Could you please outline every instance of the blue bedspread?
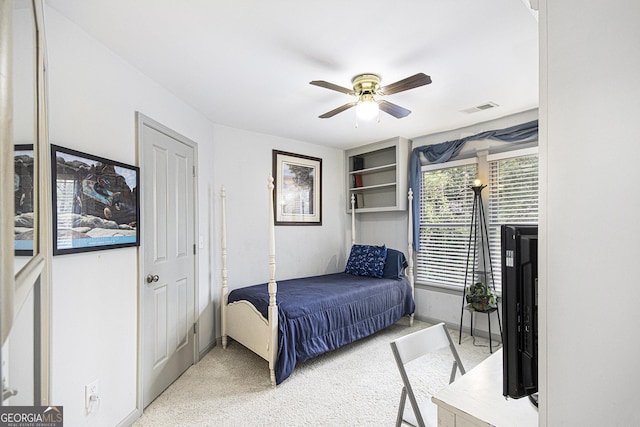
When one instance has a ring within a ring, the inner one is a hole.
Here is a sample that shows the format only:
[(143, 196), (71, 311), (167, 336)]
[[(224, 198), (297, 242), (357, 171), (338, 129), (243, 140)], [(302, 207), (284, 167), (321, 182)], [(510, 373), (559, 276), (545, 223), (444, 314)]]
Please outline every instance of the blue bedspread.
[[(370, 335), (396, 322), (402, 317), (413, 313), (415, 308), (410, 285), (406, 279), (381, 279), (351, 275), (345, 272), (298, 279), (279, 281), (276, 298), (278, 307), (279, 341), (278, 355), (275, 369), (277, 385), (290, 376), (296, 364)], [(228, 299), (229, 303), (241, 300), (248, 300), (267, 318), (269, 297), (266, 283), (233, 290)]]

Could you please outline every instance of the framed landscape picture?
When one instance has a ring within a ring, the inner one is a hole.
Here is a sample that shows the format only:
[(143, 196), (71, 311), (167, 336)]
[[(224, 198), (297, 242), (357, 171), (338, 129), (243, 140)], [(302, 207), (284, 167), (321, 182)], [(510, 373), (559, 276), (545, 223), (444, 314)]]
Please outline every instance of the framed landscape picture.
[(139, 168), (137, 167), (58, 146), (51, 145), (52, 161), (54, 255), (136, 246), (140, 245), (139, 214), (140, 210), (139, 191)]
[(34, 159), (33, 146), (29, 144), (23, 144), (14, 146), (14, 243), (15, 255), (22, 256), (31, 256), (33, 252), (34, 212), (34, 188), (33, 184), (34, 170)]
[(274, 209), (275, 225), (322, 225), (322, 212), (321, 182), (322, 174), (322, 159), (296, 154), (273, 150), (273, 174), (275, 182), (274, 203)]

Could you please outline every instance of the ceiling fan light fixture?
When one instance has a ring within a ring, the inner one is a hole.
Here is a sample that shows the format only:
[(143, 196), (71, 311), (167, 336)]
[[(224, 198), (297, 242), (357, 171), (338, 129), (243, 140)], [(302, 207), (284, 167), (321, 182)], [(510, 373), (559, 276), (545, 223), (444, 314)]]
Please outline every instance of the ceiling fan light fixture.
[(359, 119), (364, 120), (370, 120), (378, 116), (379, 112), (379, 107), (378, 103), (374, 100), (373, 95), (367, 94), (363, 94), (358, 102), (356, 106), (356, 114)]
[[(381, 80), (379, 76), (374, 74), (362, 74), (355, 76), (352, 80), (353, 90), (322, 80), (315, 80), (310, 82), (310, 84), (343, 93), (348, 95), (355, 96), (354, 100), (323, 114), (317, 117), (322, 119), (329, 118), (350, 108), (356, 107), (356, 116), (363, 120), (370, 120), (379, 115), (380, 110), (398, 119), (403, 118), (412, 113), (407, 109), (380, 98), (429, 84), (432, 82), (430, 76), (423, 73), (418, 73), (414, 75), (382, 87), (379, 85)], [(375, 95), (379, 97), (379, 100), (374, 99)]]

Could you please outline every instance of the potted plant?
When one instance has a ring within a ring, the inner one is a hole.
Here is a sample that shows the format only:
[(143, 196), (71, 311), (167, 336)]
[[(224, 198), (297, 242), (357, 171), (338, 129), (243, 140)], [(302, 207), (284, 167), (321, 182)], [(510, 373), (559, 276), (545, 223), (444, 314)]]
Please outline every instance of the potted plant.
[(480, 282), (478, 282), (466, 288), (466, 301), (470, 304), (469, 309), (472, 311), (486, 311), (497, 307), (496, 297), (492, 290), (486, 285)]

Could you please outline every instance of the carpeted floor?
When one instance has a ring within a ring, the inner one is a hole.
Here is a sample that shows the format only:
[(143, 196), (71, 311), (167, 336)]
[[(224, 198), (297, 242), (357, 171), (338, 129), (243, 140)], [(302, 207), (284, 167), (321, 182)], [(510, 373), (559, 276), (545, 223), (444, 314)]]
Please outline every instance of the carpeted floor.
[[(198, 363), (190, 368), (146, 409), (142, 417), (133, 424), (137, 427), (156, 426), (385, 426), (394, 426), (401, 389), (401, 382), (389, 344), (395, 338), (430, 325), (417, 320), (411, 328), (406, 318), (396, 324), (370, 337), (296, 366), (295, 370), (289, 378), (275, 388), (270, 385), (267, 362), (234, 341), (224, 350), (218, 345)], [(414, 388), (424, 400), (447, 384), (451, 367), (446, 351), (432, 357), (421, 359), (410, 365)], [(466, 370), (470, 369), (490, 355), (487, 339), (473, 338), (463, 333), (463, 341), (458, 350)], [(449, 330), (457, 346), (459, 331)], [(427, 376), (435, 371), (437, 375)]]

